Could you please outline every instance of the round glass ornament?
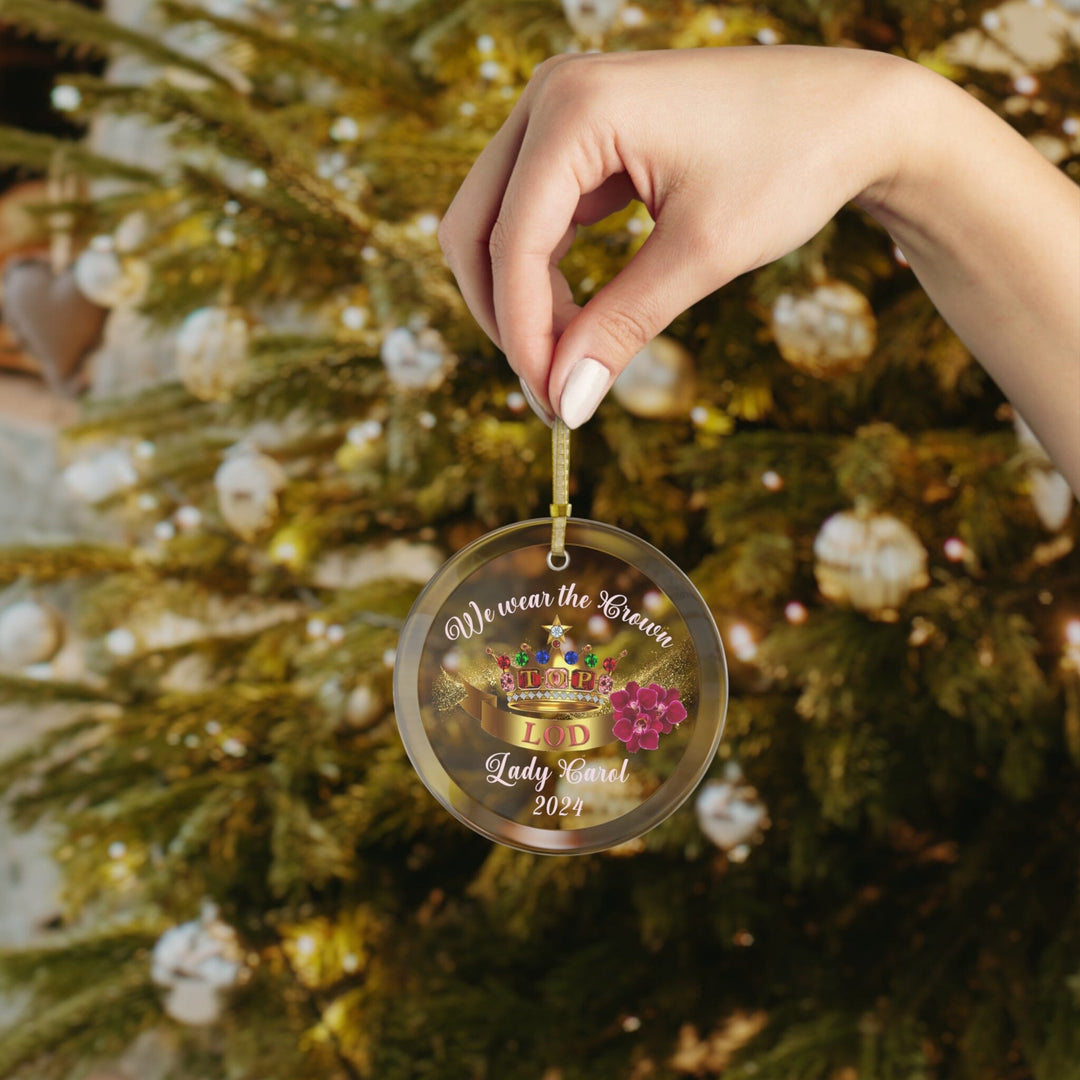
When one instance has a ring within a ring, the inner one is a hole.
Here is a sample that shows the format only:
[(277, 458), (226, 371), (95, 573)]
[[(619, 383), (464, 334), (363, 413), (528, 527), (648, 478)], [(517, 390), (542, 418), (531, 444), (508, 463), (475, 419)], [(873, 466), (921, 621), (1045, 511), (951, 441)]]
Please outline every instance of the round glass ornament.
[(638, 838), (673, 813), (692, 793), (713, 760), (723, 730), (728, 691), (725, 655), (715, 623), (702, 597), (683, 572), (659, 550), (623, 530), (599, 522), (570, 518), (565, 525), (565, 557), (552, 558), (552, 519), (525, 521), (490, 533), (461, 550), (436, 573), (415, 602), (400, 636), (394, 678), (395, 709), (405, 749), (424, 784), (452, 815), (487, 838), (518, 849), (551, 854), (588, 854)]

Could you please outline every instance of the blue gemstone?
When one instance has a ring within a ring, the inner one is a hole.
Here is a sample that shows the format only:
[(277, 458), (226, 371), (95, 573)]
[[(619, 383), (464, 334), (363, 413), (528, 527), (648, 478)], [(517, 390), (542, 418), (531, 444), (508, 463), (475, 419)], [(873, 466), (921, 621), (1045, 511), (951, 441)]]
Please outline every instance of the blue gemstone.
[(541, 664), (545, 664), (550, 660), (550, 656), (547, 650), (539, 649), (534, 655), (537, 662)]
[(566, 663), (571, 665), (576, 664), (578, 657), (577, 651), (566, 651), (564, 655)]

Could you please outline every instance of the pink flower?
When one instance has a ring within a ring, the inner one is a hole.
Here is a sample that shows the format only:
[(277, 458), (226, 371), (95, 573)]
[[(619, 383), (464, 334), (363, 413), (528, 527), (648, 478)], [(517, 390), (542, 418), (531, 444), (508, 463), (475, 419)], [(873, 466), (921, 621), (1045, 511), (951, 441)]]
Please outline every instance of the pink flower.
[(641, 687), (635, 682), (630, 682), (624, 689), (612, 693), (609, 698), (614, 710), (613, 734), (626, 744), (626, 749), (633, 754), (639, 749), (655, 750), (658, 746), (659, 736), (664, 729), (656, 711), (658, 699), (655, 687)]
[(680, 692), (676, 687), (665, 689), (653, 682), (649, 688), (657, 693), (656, 715), (662, 726), (662, 732), (668, 733), (685, 719), (688, 714), (684, 704), (679, 700)]

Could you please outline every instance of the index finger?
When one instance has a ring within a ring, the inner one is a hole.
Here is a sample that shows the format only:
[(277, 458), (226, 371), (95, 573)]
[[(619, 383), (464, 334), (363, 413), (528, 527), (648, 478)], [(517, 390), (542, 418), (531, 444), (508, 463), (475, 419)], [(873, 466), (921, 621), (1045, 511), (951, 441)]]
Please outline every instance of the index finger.
[(491, 233), (499, 214), (507, 184), (517, 159), (527, 126), (531, 102), (544, 78), (569, 56), (551, 57), (540, 65), (504, 123), (479, 154), (441, 221), (438, 234), (440, 244), (468, 307), (481, 327), (499, 348), (503, 348), (492, 297), (492, 275), (489, 248)]
[(547, 116), (527, 126), (489, 242), (494, 314), (503, 349), (512, 366), (542, 400), (548, 399), (547, 382), (555, 346), (555, 326), (551, 272), (553, 258), (573, 229), (581, 197), (597, 188), (607, 178), (596, 154), (585, 151), (571, 126)]

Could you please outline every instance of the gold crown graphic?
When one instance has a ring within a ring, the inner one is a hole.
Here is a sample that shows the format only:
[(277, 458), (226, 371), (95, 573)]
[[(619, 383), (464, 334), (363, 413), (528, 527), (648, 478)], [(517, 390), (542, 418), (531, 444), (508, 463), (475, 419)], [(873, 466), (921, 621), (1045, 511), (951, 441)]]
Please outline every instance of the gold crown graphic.
[(604, 705), (612, 689), (612, 675), (625, 651), (617, 657), (600, 658), (588, 644), (579, 652), (567, 646), (568, 629), (557, 612), (552, 622), (543, 625), (548, 634), (547, 645), (534, 651), (524, 642), (515, 655), (497, 654), (491, 649), (486, 649), (501, 670), (500, 685), (511, 711), (542, 718), (569, 712), (584, 713), (596, 711)]

